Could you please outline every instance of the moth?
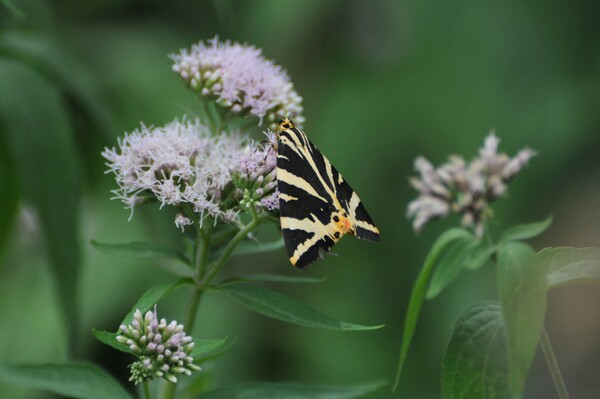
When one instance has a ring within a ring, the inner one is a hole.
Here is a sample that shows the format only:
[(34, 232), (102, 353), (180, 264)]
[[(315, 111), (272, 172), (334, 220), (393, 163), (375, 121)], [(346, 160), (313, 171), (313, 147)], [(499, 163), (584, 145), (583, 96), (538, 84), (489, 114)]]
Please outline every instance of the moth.
[(284, 118), (279, 123), (277, 131), (277, 157), (276, 170), (279, 194), (280, 223), (285, 244), (290, 261), (296, 267), (303, 269), (318, 259), (342, 238), (343, 234), (350, 234), (367, 241), (378, 242), (380, 234), (357, 194), (326, 158), (307, 137), (305, 133), (297, 128), (289, 118)]

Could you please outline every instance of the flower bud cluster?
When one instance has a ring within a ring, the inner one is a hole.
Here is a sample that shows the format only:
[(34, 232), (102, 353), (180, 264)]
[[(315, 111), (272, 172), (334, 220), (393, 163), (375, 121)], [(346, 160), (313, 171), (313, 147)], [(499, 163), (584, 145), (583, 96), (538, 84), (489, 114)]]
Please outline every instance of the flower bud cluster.
[(174, 62), (172, 68), (186, 83), (190, 88), (220, 106), (238, 115), (251, 115), (259, 118), (261, 123), (266, 120), (268, 128), (275, 129), (277, 121), (282, 117), (293, 113), (297, 114), (295, 120), (300, 126), (302, 122), (302, 99), (294, 89), (293, 84), (285, 70), (271, 61), (264, 58), (261, 50), (254, 47), (228, 41), (220, 43), (216, 37), (206, 43), (202, 42), (192, 46), (191, 50), (183, 49), (177, 54), (170, 55)]
[(183, 326), (175, 321), (167, 323), (166, 319), (158, 319), (155, 306), (154, 311), (148, 311), (144, 316), (138, 309), (134, 314), (132, 323), (128, 325), (121, 325), (116, 338), (118, 342), (125, 344), (140, 359), (130, 365), (131, 374), (130, 381), (134, 381), (136, 385), (157, 378), (163, 378), (173, 383), (177, 382), (176, 374), (190, 375), (192, 371), (198, 371), (202, 369), (194, 364), (190, 354), (194, 347), (192, 337), (186, 335)]
[(267, 138), (267, 143), (263, 145), (252, 145), (247, 147), (240, 155), (235, 166), (231, 171), (234, 184), (241, 193), (242, 197), (239, 203), (242, 208), (248, 208), (252, 205), (259, 208), (262, 207), (269, 211), (272, 211), (279, 208), (278, 203), (278, 197), (276, 177), (276, 167), (277, 155), (274, 149), (275, 134), (270, 131), (266, 132)]
[(410, 184), (421, 194), (408, 205), (408, 218), (414, 217), (413, 228), (419, 232), (425, 224), (434, 219), (448, 216), (451, 212), (462, 216), (462, 225), (466, 227), (473, 227), (477, 235), (481, 237), (484, 230), (483, 222), (488, 212), (490, 203), (507, 192), (507, 184), (529, 161), (536, 153), (529, 149), (522, 150), (512, 158), (505, 154), (497, 152), (499, 140), (492, 132), (485, 140), (484, 147), (480, 149), (479, 156), (467, 164), (463, 158), (458, 156), (450, 156), (449, 161), (436, 169), (425, 157), (418, 157), (415, 161), (415, 168), (421, 176), (410, 178)]

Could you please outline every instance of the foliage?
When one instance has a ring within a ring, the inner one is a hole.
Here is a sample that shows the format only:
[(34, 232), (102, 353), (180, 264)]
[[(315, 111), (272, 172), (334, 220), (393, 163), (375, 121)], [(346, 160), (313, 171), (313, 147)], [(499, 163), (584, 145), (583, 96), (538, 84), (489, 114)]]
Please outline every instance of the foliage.
[[(117, 203), (107, 201), (115, 183), (101, 173), (106, 169), (99, 152), (142, 121), (156, 127), (184, 113), (250, 130), (256, 142), (264, 138), (250, 119), (221, 120), (220, 106), (202, 104), (169, 69), (169, 57), (179, 48), (214, 36), (255, 44), (265, 57), (284, 65), (304, 99), (306, 125), (312, 139), (351, 180), (384, 233), (378, 249), (342, 242), (338, 254), (300, 276), (289, 269), (277, 230), (267, 219), (259, 224), (252, 239), (241, 239), (231, 252), (227, 245), (239, 226), (211, 232), (224, 240), (212, 244), (207, 259), (207, 270), (229, 255), (227, 264), (207, 288), (193, 334), (199, 347), (225, 342), (193, 359), (206, 369), (181, 385), (176, 394), (193, 398), (201, 392), (249, 388), (277, 391), (279, 384), (236, 385), (242, 381), (307, 381), (309, 388), (330, 388), (322, 383), (378, 380), (396, 359), (393, 349), (401, 335), (404, 367), (400, 397), (434, 397), (441, 390), (434, 376), (442, 362), (439, 347), (448, 341), (463, 349), (471, 322), (450, 337), (450, 324), (465, 307), (470, 320), (499, 312), (472, 313), (482, 299), (500, 298), (494, 272), (499, 272), (500, 243), (533, 238), (531, 249), (554, 245), (537, 253), (550, 300), (546, 314), (549, 334), (568, 338), (556, 351), (569, 379), (575, 374), (582, 382), (569, 387), (573, 397), (595, 396), (599, 386), (593, 374), (593, 352), (579, 353), (594, 345), (593, 334), (564, 334), (593, 315), (594, 303), (590, 299), (599, 276), (597, 243), (595, 188), (598, 168), (595, 100), (598, 81), (594, 8), (534, 1), (490, 4), (462, 1), (446, 5), (423, 3), (335, 1), (327, 2), (169, 2), (91, 1), (82, 7), (79, 1), (9, 0), (0, 2), (0, 268), (1, 359), (6, 364), (74, 365), (71, 359), (89, 359), (125, 381), (122, 354), (97, 342), (89, 331), (109, 342), (119, 321), (149, 291), (142, 304), (150, 309), (157, 300), (164, 312), (183, 318), (194, 284), (194, 229), (181, 232), (172, 226), (173, 211), (150, 204), (138, 210), (132, 222)], [(528, 144), (540, 153), (510, 189), (510, 198), (497, 202), (495, 221), (485, 226), (497, 240), (464, 238), (448, 244), (419, 284), (408, 307), (410, 286), (430, 236), (414, 239), (401, 209), (411, 198), (403, 187), (413, 159), (422, 154), (433, 160), (474, 147), (490, 127), (497, 127), (509, 155)], [(224, 289), (248, 285), (240, 290), (274, 293), (321, 313), (367, 325), (385, 323), (387, 327), (370, 333), (343, 334), (337, 331), (307, 329), (252, 314)], [(550, 234), (522, 233), (511, 228), (518, 220), (539, 219), (552, 210), (556, 216)], [(535, 367), (529, 372), (525, 395), (545, 397), (551, 395), (548, 373)], [(10, 373), (0, 384), (4, 395), (24, 399), (38, 394), (12, 388), (11, 382), (33, 387), (34, 383)], [(531, 352), (531, 336), (512, 342), (524, 350), (521, 371), (510, 370), (517, 386)], [(575, 321), (557, 305), (568, 306), (566, 299), (585, 298)], [(539, 274), (528, 283), (536, 293), (529, 306), (542, 312)], [(442, 390), (450, 395), (445, 382), (449, 358), (444, 359)], [(521, 259), (511, 244), (503, 259)], [(355, 386), (333, 386), (332, 394), (354, 390)], [(524, 321), (540, 326), (537, 320), (512, 320), (517, 331)], [(408, 308), (405, 325), (401, 324), (398, 308)], [(465, 359), (482, 360), (471, 346)], [(456, 368), (452, 384), (463, 389)], [(516, 281), (510, 272), (504, 285)], [(27, 366), (22, 373), (40, 373)], [(498, 374), (486, 386), (496, 386)]]

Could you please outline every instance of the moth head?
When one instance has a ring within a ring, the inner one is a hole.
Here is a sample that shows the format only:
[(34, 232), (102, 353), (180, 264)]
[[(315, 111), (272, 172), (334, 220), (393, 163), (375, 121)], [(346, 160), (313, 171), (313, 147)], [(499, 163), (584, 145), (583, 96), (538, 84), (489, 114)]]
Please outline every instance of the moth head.
[(285, 117), (280, 120), (278, 126), (278, 132), (279, 132), (290, 129), (295, 127), (295, 125), (291, 119), (289, 118), (293, 115), (291, 114), (290, 113), (290, 117)]

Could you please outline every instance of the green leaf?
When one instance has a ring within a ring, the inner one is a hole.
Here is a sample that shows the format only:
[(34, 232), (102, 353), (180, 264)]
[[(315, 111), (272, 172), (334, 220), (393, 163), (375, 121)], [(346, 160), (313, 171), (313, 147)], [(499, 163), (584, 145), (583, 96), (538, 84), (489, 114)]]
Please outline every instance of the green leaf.
[(428, 282), (433, 269), (442, 253), (454, 242), (472, 237), (471, 233), (463, 229), (453, 228), (443, 233), (435, 242), (427, 256), (416, 282), (413, 287), (405, 319), (401, 350), (394, 383), (392, 390), (395, 391), (399, 383), (404, 364), (416, 326), (426, 291)]
[(1, 0), (0, 2), (0, 6), (6, 8), (14, 19), (20, 21), (24, 19), (25, 18), (25, 14), (21, 9), (14, 5), (12, 1), (10, 0)]
[(191, 267), (191, 261), (182, 253), (168, 246), (156, 243), (142, 242), (133, 242), (121, 244), (114, 244), (102, 243), (91, 239), (91, 244), (99, 251), (109, 255), (130, 258), (150, 259), (165, 258), (176, 259), (188, 266)]
[(19, 188), (12, 160), (3, 136), (4, 135), (0, 134), (0, 193), (2, 193), (0, 196), (0, 258), (2, 255), (3, 250), (13, 228), (13, 223), (17, 214), (19, 199)]
[(183, 278), (171, 283), (166, 283), (155, 286), (147, 290), (132, 308), (130, 312), (126, 315), (121, 324), (129, 325), (133, 319), (133, 315), (138, 308), (143, 313), (144, 313), (153, 307), (160, 300), (181, 286), (189, 284), (193, 284), (192, 280), (188, 278)]
[(215, 349), (201, 354), (194, 357), (194, 364), (201, 364), (218, 358), (229, 352), (229, 350), (233, 348), (237, 341), (237, 337), (232, 340), (226, 341), (224, 344)]
[(128, 345), (122, 343), (116, 340), (117, 333), (110, 332), (98, 330), (92, 330), (94, 337), (101, 342), (118, 350), (125, 353), (134, 354), (131, 350)]
[(73, 133), (67, 113), (67, 108), (58, 89), (27, 65), (0, 58), (0, 93), (11, 93), (0, 97), (0, 132), (3, 136), (2, 142), (7, 144), (14, 164), (14, 171), (25, 200), (37, 210), (46, 242), (52, 274), (61, 307), (71, 334), (68, 340), (72, 347), (76, 345), (77, 309), (76, 286), (79, 274), (80, 254), (78, 243), (78, 205), (80, 193), (80, 167), (76, 155)]
[[(85, 117), (90, 120), (90, 126), (98, 128), (100, 133), (104, 133), (107, 139), (106, 132), (112, 131), (112, 115), (106, 104), (98, 94), (97, 88), (93, 83), (93, 75), (79, 61), (78, 57), (68, 52), (67, 47), (54, 39), (53, 35), (43, 34), (38, 34), (38, 32), (12, 29), (4, 31), (0, 38), (0, 53), (6, 54), (7, 58), (17, 59), (35, 68), (38, 72), (54, 82), (65, 91), (72, 102), (70, 106), (76, 106), (77, 118)], [(88, 140), (93, 140), (93, 137), (88, 137)], [(89, 135), (89, 130), (84, 133)]]
[(326, 277), (318, 278), (308, 277), (288, 276), (273, 274), (251, 274), (242, 276), (221, 281), (218, 285), (220, 287), (225, 285), (249, 282), (270, 282), (293, 283), (321, 283), (326, 281)]
[(214, 386), (214, 377), (213, 372), (215, 371), (211, 368), (209, 369), (204, 369), (202, 373), (196, 373), (190, 378), (186, 380), (186, 385), (183, 392), (180, 391), (179, 398), (185, 399), (189, 399), (196, 398), (202, 393), (207, 391)]
[(0, 365), (0, 379), (8, 383), (27, 388), (42, 390), (69, 397), (85, 399), (131, 399), (130, 394), (111, 376), (96, 366), (85, 364), (47, 364), (43, 365), (24, 365), (20, 366), (10, 365)]
[(557, 248), (546, 248), (538, 253), (538, 257), (541, 264), (547, 274), (546, 278), (547, 288), (551, 289), (567, 285), (580, 284), (596, 284), (600, 283), (600, 248), (579, 248), (559, 247)]
[(512, 392), (515, 397), (521, 397), (525, 381), (538, 344), (540, 333), (543, 327), (545, 315), (547, 295), (546, 286), (546, 274), (544, 268), (540, 264), (535, 252), (530, 246), (520, 242), (510, 242), (499, 247), (497, 271), (499, 296), (502, 304), (502, 308), (508, 344), (508, 350), (511, 366), (511, 380)]
[(284, 247), (284, 241), (282, 236), (278, 239), (270, 242), (264, 243), (258, 242), (260, 241), (250, 240), (244, 241), (238, 244), (234, 250), (231, 256), (237, 256), (262, 253), (274, 251), (280, 249)]
[(261, 287), (242, 284), (233, 284), (221, 287), (217, 290), (225, 293), (249, 309), (266, 316), (291, 323), (310, 327), (343, 331), (373, 330), (383, 327), (382, 325), (376, 326), (365, 326), (339, 321), (319, 313), (311, 307), (305, 304), (299, 302), (280, 293)]
[(381, 382), (367, 384), (347, 387), (334, 387), (305, 385), (294, 383), (249, 383), (226, 388), (216, 389), (205, 393), (199, 396), (198, 399), (263, 399), (267, 398), (290, 399), (346, 399), (359, 398), (376, 391), (386, 384)]
[(486, 265), (492, 258), (497, 249), (496, 246), (490, 244), (489, 242), (481, 240), (478, 243), (476, 247), (472, 249), (471, 253), (470, 253), (465, 265), (465, 269), (470, 270), (476, 270)]
[(426, 299), (433, 299), (460, 274), (461, 270), (465, 267), (471, 253), (474, 250), (478, 243), (471, 238), (467, 238), (456, 241), (448, 251), (445, 257), (438, 264), (436, 270), (431, 279), (428, 290), (426, 294)]
[(527, 224), (519, 225), (510, 228), (502, 234), (499, 240), (499, 244), (506, 243), (512, 241), (516, 241), (529, 239), (537, 236), (544, 232), (552, 223), (552, 216), (547, 217), (544, 221)]
[[(283, 237), (278, 239), (270, 242), (264, 243), (254, 240), (246, 240), (239, 243), (233, 251), (231, 255), (232, 257), (246, 255), (262, 253), (274, 251), (283, 248), (284, 244)], [(223, 249), (214, 252), (211, 256), (209, 260), (211, 261), (216, 259), (220, 256)]]
[(224, 348), (228, 343), (226, 338), (219, 340), (194, 340), (194, 348), (190, 355), (195, 358), (199, 357), (218, 350)]
[(501, 306), (497, 301), (487, 301), (472, 305), (457, 321), (443, 361), (442, 378), (442, 398), (447, 399), (511, 399), (511, 392), (509, 361), (507, 351), (507, 344)]

